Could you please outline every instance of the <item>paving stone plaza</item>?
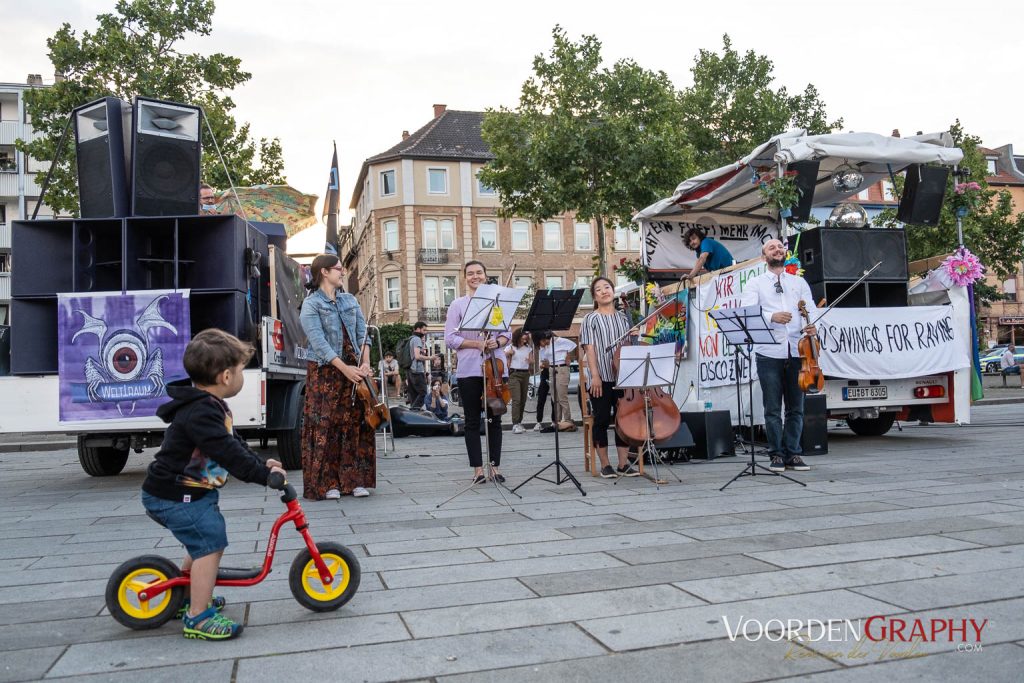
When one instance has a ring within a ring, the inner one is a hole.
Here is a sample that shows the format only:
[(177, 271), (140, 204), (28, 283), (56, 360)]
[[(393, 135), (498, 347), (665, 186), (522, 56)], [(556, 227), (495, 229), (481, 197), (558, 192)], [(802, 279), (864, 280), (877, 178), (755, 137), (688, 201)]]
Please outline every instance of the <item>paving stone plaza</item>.
[[(740, 457), (673, 465), (683, 482), (658, 487), (643, 478), (600, 480), (583, 471), (581, 433), (562, 436), (562, 454), (588, 493), (583, 498), (571, 484), (529, 483), (509, 509), (490, 485), (479, 486), (442, 507), (434, 507), (466, 484), (470, 473), (461, 438), (398, 439), (396, 451), (379, 457), (378, 488), (370, 498), (304, 503), (315, 539), (343, 542), (359, 556), (364, 575), (358, 594), (336, 613), (309, 613), (291, 598), (287, 566), (302, 543), (294, 530), (283, 530), (275, 570), (265, 582), (249, 589), (218, 589), (228, 600), (227, 614), (247, 624), (241, 639), (221, 643), (184, 640), (178, 621), (154, 631), (130, 632), (104, 612), (106, 579), (121, 561), (141, 553), (181, 557), (172, 537), (143, 514), (138, 492), (149, 457), (136, 455), (120, 477), (90, 478), (81, 471), (74, 450), (0, 453), (0, 680), (231, 681), (314, 680), (560, 681), (805, 680), (1020, 680), (1024, 657), (1024, 404), (976, 406), (972, 426), (910, 426), (875, 439), (833, 429), (828, 454), (808, 459), (813, 471), (795, 474), (807, 488), (774, 478), (745, 479), (718, 491), (744, 464)], [(220, 497), (231, 540), (223, 565), (241, 567), (260, 563), (271, 524), (282, 508), (275, 491), (232, 481)], [(506, 435), (503, 471), (514, 486), (553, 457), (552, 434)], [(879, 624), (895, 628), (894, 618), (904, 622), (963, 626), (967, 636), (887, 641)], [(872, 640), (863, 629), (873, 615), (875, 632)]]

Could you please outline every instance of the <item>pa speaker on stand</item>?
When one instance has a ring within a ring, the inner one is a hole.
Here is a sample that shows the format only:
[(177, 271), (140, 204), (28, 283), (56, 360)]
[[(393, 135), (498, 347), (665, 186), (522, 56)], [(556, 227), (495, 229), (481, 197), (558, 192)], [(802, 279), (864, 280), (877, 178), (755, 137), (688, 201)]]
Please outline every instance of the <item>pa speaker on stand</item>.
[(948, 167), (913, 164), (906, 169), (906, 177), (902, 196), (897, 213), (897, 219), (906, 224), (930, 226), (936, 225), (939, 220), (949, 171)]
[(139, 97), (135, 102), (133, 124), (131, 176), (132, 180), (132, 213), (136, 216), (193, 216), (199, 212), (199, 187), (201, 172), (201, 150), (200, 139), (201, 111), (199, 107)]
[(80, 211), (83, 218), (116, 218), (128, 216), (130, 211), (130, 196), (127, 172), (130, 154), (132, 110), (128, 103), (113, 97), (106, 97), (74, 109), (72, 116), (74, 128)]

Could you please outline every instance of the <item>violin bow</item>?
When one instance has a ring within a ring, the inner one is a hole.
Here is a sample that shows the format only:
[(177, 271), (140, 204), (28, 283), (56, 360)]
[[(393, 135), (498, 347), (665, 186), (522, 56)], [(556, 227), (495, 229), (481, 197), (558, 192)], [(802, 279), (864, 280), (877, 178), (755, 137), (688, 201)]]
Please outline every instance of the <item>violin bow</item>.
[(852, 284), (823, 311), (808, 325), (813, 325), (816, 323), (843, 300), (853, 289), (861, 283), (877, 269), (882, 265), (881, 259), (869, 270), (864, 271), (863, 275), (858, 280)]

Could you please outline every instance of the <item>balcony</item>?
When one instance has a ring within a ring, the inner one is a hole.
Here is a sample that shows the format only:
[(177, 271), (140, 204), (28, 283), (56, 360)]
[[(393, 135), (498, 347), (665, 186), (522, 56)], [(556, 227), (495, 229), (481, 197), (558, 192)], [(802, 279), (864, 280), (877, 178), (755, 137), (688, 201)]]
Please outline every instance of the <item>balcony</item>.
[(448, 306), (442, 307), (431, 307), (421, 308), (420, 311), (419, 320), (429, 323), (442, 323), (446, 321)]
[(16, 121), (2, 121), (0, 124), (0, 145), (13, 145), (18, 138), (22, 137), (22, 125)]
[(0, 301), (9, 301), (11, 298), (11, 278), (9, 272), (0, 272)]
[(447, 264), (449, 261), (449, 255), (452, 250), (446, 249), (420, 249), (419, 254), (419, 263), (424, 264)]
[(10, 223), (0, 223), (0, 249), (11, 249), (11, 233), (12, 231)]

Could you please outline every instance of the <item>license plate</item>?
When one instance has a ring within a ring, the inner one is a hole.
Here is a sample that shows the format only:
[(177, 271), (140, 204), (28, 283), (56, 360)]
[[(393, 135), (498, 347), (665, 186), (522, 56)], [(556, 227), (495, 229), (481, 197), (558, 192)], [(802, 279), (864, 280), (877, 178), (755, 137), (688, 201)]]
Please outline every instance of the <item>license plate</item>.
[(887, 386), (868, 386), (866, 387), (843, 387), (842, 392), (843, 400), (858, 400), (887, 399)]

